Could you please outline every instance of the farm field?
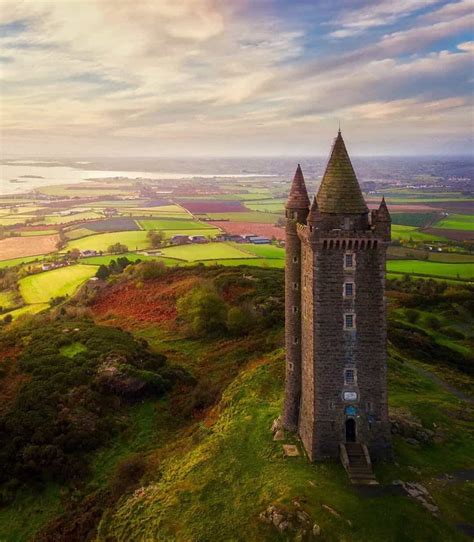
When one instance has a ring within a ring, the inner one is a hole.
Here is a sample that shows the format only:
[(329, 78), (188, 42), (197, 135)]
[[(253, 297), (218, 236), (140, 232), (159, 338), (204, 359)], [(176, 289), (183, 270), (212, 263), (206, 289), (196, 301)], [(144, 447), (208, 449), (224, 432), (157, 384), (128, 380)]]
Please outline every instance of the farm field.
[(0, 240), (0, 260), (10, 260), (10, 259), (50, 253), (56, 250), (56, 245), (59, 238), (56, 234), (54, 235), (45, 235), (37, 237), (11, 237)]
[(190, 216), (189, 220), (183, 220), (167, 218), (165, 219), (147, 219), (137, 220), (142, 229), (147, 230), (188, 230), (213, 228), (214, 225), (194, 220)]
[(435, 213), (423, 212), (419, 213), (413, 212), (412, 213), (408, 212), (404, 213), (397, 212), (391, 213), (392, 225), (403, 225), (417, 227), (422, 227), (430, 223), (435, 220), (439, 213)]
[(215, 225), (227, 233), (231, 234), (242, 235), (255, 234), (255, 235), (267, 237), (271, 239), (274, 237), (279, 240), (283, 240), (285, 237), (285, 230), (281, 227), (270, 224), (266, 224), (250, 222), (214, 221), (211, 224)]
[(234, 246), (239, 247), (242, 251), (250, 253), (258, 257), (264, 258), (285, 260), (285, 249), (272, 245), (256, 245), (247, 243), (240, 245), (236, 243), (233, 243)]
[(22, 215), (16, 216), (18, 215), (12, 216), (10, 215), (6, 217), (0, 215), (0, 226), (13, 226), (18, 225), (25, 224), (26, 220), (35, 218), (35, 216), (31, 215)]
[(185, 209), (194, 214), (229, 212), (245, 212), (246, 209), (241, 201), (233, 200), (205, 199), (207, 200), (191, 200), (181, 201), (180, 203)]
[(396, 225), (392, 225), (392, 239), (398, 239), (408, 241), (410, 240), (415, 241), (438, 241), (445, 240), (443, 237), (428, 233), (425, 233), (412, 226)]
[(65, 237), (70, 240), (78, 239), (84, 237), (92, 235), (95, 235), (97, 232), (90, 229), (81, 227), (77, 227), (77, 228), (70, 229), (65, 231)]
[(13, 292), (6, 290), (8, 291), (0, 291), (0, 308), (7, 309), (14, 306), (15, 304), (15, 300), (14, 302), (15, 297), (13, 293)]
[(387, 253), (387, 257), (390, 259), (412, 259), (442, 262), (459, 263), (470, 263), (474, 264), (474, 255), (451, 252), (442, 252), (426, 251), (405, 247), (389, 246)]
[(71, 215), (63, 216), (49, 215), (51, 216), (45, 216), (44, 219), (38, 220), (37, 222), (43, 223), (48, 225), (53, 224), (65, 224), (78, 221), (85, 220), (99, 219), (104, 217), (100, 214), (95, 212), (84, 212), (80, 213), (76, 213)]
[(146, 255), (138, 253), (126, 253), (118, 255), (107, 255), (84, 258), (80, 260), (81, 264), (92, 265), (108, 265), (113, 260), (117, 260), (118, 257), (126, 257), (128, 260), (133, 261), (141, 260), (144, 261), (161, 261), (167, 265), (172, 266), (180, 263), (182, 261), (176, 259), (150, 255)]
[(470, 263), (455, 263), (431, 262), (416, 260), (389, 260), (387, 263), (387, 271), (391, 272), (423, 275), (444, 277), (452, 279), (474, 279), (474, 266)]
[(128, 208), (124, 208), (120, 210), (121, 214), (130, 214), (141, 216), (153, 215), (157, 215), (161, 217), (171, 217), (184, 218), (188, 217), (192, 218), (192, 214), (182, 207), (178, 205), (174, 205), (151, 206), (147, 207), (143, 206), (140, 207), (132, 206)]
[(218, 242), (220, 243), (211, 243), (199, 245), (185, 245), (172, 247), (163, 249), (161, 252), (164, 256), (189, 261), (211, 260), (228, 259), (239, 259), (252, 258), (252, 255), (237, 248), (231, 244)]
[(17, 265), (24, 264), (26, 264), (34, 261), (38, 261), (42, 259), (41, 255), (37, 256), (34, 256), (17, 258), (6, 260), (0, 261), (0, 269), (8, 267), (13, 267)]
[(57, 230), (51, 229), (47, 230), (31, 230), (21, 231), (15, 232), (15, 235), (23, 237), (31, 237), (47, 235), (52, 235), (57, 234)]
[(94, 232), (103, 232), (126, 231), (137, 231), (141, 229), (135, 220), (130, 218), (122, 217), (112, 218), (104, 219), (96, 221), (88, 221), (85, 225), (88, 230), (92, 230)]
[(95, 275), (97, 267), (93, 266), (77, 265), (73, 265), (40, 273), (22, 278), (19, 282), (19, 290), (26, 304), (48, 303), (52, 298), (60, 296), (69, 296), (73, 294), (82, 283)]
[(474, 232), (474, 215), (454, 214), (444, 218), (432, 226), (440, 229), (446, 229), (465, 230), (469, 231)]
[(282, 215), (271, 213), (265, 213), (257, 211), (248, 211), (246, 212), (234, 212), (212, 213), (207, 213), (206, 216), (210, 219), (218, 221), (250, 222), (255, 223), (260, 223), (275, 224)]
[(148, 248), (149, 244), (146, 231), (138, 230), (140, 231), (106, 233), (93, 235), (69, 241), (66, 247), (66, 250), (71, 250), (76, 248), (80, 250), (86, 250), (107, 251), (108, 247), (116, 243), (121, 243), (125, 245), (131, 250), (138, 250)]
[(26, 314), (33, 315), (38, 313), (50, 307), (48, 303), (37, 303), (35, 304), (26, 305), (24, 306), (9, 312), (7, 314), (11, 316), (14, 321), (17, 318)]
[(246, 207), (251, 210), (263, 212), (278, 213), (282, 213), (284, 210), (285, 202), (282, 200), (267, 200), (265, 201), (255, 201), (257, 202), (246, 201), (245, 204)]

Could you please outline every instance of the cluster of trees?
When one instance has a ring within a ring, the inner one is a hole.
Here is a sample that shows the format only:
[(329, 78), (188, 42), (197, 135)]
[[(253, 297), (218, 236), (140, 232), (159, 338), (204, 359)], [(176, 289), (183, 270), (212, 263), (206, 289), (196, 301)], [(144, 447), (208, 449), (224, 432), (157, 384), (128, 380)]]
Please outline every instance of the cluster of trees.
[[(223, 273), (214, 280), (204, 280), (177, 301), (178, 316), (187, 324), (191, 332), (196, 336), (228, 334), (235, 336), (243, 336), (254, 330), (262, 330), (283, 325), (284, 319), (284, 309), (283, 288), (279, 288), (281, 284), (282, 274), (275, 275), (273, 282), (265, 284), (265, 280), (257, 280), (253, 277), (243, 278), (241, 272), (235, 270)], [(244, 293), (230, 303), (226, 299), (234, 292), (242, 290)], [(271, 294), (267, 295), (269, 289)]]
[(107, 250), (109, 253), (116, 254), (123, 254), (129, 252), (128, 246), (122, 243), (118, 242), (109, 246)]
[(141, 260), (132, 261), (125, 257), (118, 257), (117, 260), (113, 259), (108, 265), (101, 264), (98, 269), (95, 276), (100, 279), (103, 280), (107, 279), (110, 275), (114, 274), (118, 274), (122, 273), (127, 266), (139, 263)]
[[(5, 332), (0, 338), (0, 349), (17, 344), (26, 344), (17, 364), (17, 370), (25, 380), (14, 403), (0, 418), (0, 502), (13, 496), (15, 488), (23, 482), (40, 484), (47, 480), (66, 481), (77, 478), (86, 472), (90, 452), (107, 442), (112, 435), (125, 428), (123, 413), (129, 401), (123, 387), (131, 382), (143, 393), (159, 396), (165, 393), (178, 381), (191, 382), (185, 370), (167, 365), (165, 356), (150, 352), (146, 341), (135, 339), (132, 335), (117, 328), (96, 326), (92, 321), (58, 321), (50, 323), (45, 318), (41, 325), (32, 321), (19, 328)], [(114, 386), (110, 379), (104, 383), (104, 367), (107, 363), (113, 365), (112, 375), (120, 385)]]

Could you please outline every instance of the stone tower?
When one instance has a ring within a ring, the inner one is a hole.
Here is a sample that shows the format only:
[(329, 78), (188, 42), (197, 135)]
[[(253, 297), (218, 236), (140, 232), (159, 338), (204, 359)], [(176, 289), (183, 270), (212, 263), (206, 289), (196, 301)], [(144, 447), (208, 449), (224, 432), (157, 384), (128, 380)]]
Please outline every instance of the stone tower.
[(391, 453), (390, 425), (388, 420), (386, 370), (386, 313), (384, 296), (386, 249), (390, 241), (390, 215), (383, 199), (378, 210), (370, 213), (364, 200), (341, 134), (339, 130), (319, 191), (310, 207), (301, 168), (297, 169), (286, 208), (286, 382), (285, 407), (283, 421), (286, 429), (298, 431), (309, 458), (313, 460), (339, 456), (339, 445), (348, 442), (357, 442), (366, 445), (372, 457), (389, 457)]

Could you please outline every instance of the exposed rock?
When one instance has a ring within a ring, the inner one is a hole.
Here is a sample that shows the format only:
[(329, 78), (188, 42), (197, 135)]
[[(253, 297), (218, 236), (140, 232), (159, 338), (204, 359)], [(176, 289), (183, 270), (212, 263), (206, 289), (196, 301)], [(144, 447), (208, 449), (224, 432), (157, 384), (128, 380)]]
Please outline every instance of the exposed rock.
[(283, 449), (285, 457), (296, 457), (300, 455), (298, 448), (296, 445), (283, 445)]
[(409, 444), (414, 446), (418, 446), (419, 445), (419, 441), (414, 438), (409, 437), (404, 440)]
[(402, 485), (408, 495), (412, 498), (418, 501), (423, 506), (431, 513), (436, 516), (439, 514), (439, 509), (427, 489), (423, 485), (419, 483), (409, 482), (402, 482), (401, 486)]
[(280, 429), (275, 432), (273, 440), (276, 441), (281, 441), (285, 440), (285, 435), (283, 430)]
[(282, 418), (279, 415), (273, 422), (271, 429), (272, 432), (275, 433), (280, 430), (283, 430)]
[(408, 411), (400, 410), (395, 412), (391, 412), (390, 415), (391, 430), (392, 434), (397, 434), (405, 438), (405, 440), (411, 444), (415, 445), (419, 443), (427, 443), (433, 441), (436, 435), (435, 431), (427, 428), (423, 427), (420, 420), (412, 415)]
[(308, 513), (303, 510), (300, 503), (296, 499), (293, 503), (295, 509), (291, 510), (284, 509), (273, 505), (269, 505), (266, 510), (260, 513), (259, 518), (262, 522), (272, 526), (281, 533), (295, 533), (291, 539), (297, 541), (310, 540), (314, 536), (319, 536), (321, 532), (320, 528), (312, 519)]

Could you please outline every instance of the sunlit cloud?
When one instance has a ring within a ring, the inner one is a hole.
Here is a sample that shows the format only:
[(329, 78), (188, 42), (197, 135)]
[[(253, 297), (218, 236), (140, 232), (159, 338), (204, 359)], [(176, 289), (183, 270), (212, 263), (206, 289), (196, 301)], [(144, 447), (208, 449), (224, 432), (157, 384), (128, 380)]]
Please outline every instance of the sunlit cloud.
[[(267, 1), (258, 12), (252, 2), (215, 0), (104, 0), (80, 2), (73, 0), (3, 1), (0, 12), (1, 140), (3, 154), (55, 155), (122, 154), (288, 154), (325, 152), (339, 119), (363, 143), (360, 152), (393, 153), (411, 152), (413, 139), (420, 148), (430, 150), (434, 133), (443, 143), (455, 133), (457, 142), (465, 140), (458, 152), (468, 150), (471, 131), (468, 111), (471, 106), (473, 47), (466, 34), (474, 23), (467, 1), (415, 0), (364, 2), (352, 9), (332, 3), (330, 16), (314, 9), (315, 19), (308, 19), (308, 3), (298, 16), (298, 0), (285, 8), (284, 3)], [(369, 142), (384, 121), (390, 134), (390, 148), (379, 139)]]

